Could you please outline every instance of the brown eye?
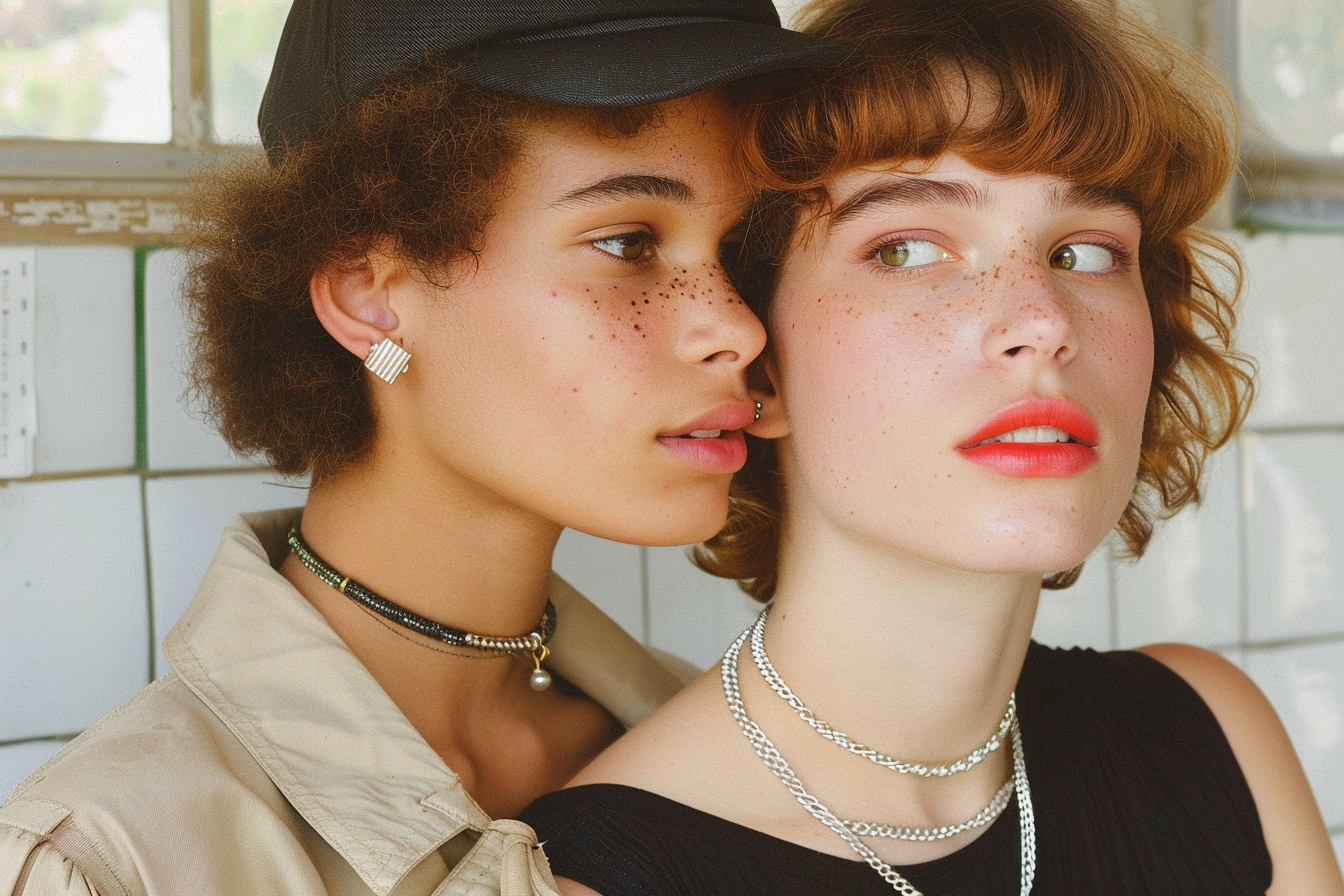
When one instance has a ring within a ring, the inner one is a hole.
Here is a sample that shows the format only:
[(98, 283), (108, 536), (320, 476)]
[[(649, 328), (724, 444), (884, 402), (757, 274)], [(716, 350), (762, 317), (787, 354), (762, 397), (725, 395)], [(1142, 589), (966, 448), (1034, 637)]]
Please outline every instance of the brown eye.
[(591, 241), (593, 246), (616, 257), (629, 261), (635, 261), (642, 257), (649, 247), (651, 241), (649, 235), (644, 233), (629, 233)]

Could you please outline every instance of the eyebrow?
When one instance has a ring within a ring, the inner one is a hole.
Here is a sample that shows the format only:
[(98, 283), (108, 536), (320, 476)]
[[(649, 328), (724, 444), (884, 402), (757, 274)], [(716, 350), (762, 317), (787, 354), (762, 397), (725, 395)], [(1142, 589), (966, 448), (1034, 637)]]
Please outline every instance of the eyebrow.
[(1138, 213), (1138, 204), (1122, 190), (1093, 185), (1066, 183), (1053, 187), (1050, 203), (1055, 209), (1076, 208), (1103, 210), (1119, 208)]
[[(875, 205), (953, 205), (973, 210), (984, 207), (988, 201), (987, 195), (976, 186), (960, 181), (946, 181), (912, 177), (884, 181), (859, 191), (834, 209), (829, 216), (831, 227), (862, 215)], [(1137, 205), (1121, 191), (1100, 186), (1065, 183), (1052, 188), (1049, 203), (1056, 210), (1080, 208), (1101, 210), (1119, 208), (1137, 212)]]
[(874, 206), (883, 205), (953, 205), (974, 209), (984, 207), (988, 197), (978, 188), (962, 181), (947, 181), (912, 177), (885, 180), (859, 191), (834, 209), (830, 215), (830, 227), (860, 216)]
[(689, 204), (694, 198), (694, 190), (682, 180), (654, 175), (621, 175), (603, 179), (595, 183), (572, 190), (551, 204), (557, 207), (592, 205), (604, 201), (631, 198), (643, 198), (664, 200)]

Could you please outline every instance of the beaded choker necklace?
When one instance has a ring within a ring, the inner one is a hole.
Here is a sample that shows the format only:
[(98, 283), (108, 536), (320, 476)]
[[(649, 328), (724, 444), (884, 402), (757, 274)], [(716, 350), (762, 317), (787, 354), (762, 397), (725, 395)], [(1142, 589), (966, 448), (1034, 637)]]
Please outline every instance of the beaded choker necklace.
[(500, 637), (481, 635), (444, 625), (417, 614), (389, 600), (339, 572), (327, 564), (310, 549), (296, 528), (289, 531), (288, 543), (299, 561), (320, 579), (368, 610), (417, 633), (455, 647), (471, 648), (498, 655), (512, 655), (530, 659), (536, 664), (529, 683), (534, 690), (545, 690), (552, 682), (551, 675), (541, 667), (549, 652), (547, 646), (556, 629), (556, 607), (548, 600), (541, 620), (533, 631), (525, 635), (513, 637)]

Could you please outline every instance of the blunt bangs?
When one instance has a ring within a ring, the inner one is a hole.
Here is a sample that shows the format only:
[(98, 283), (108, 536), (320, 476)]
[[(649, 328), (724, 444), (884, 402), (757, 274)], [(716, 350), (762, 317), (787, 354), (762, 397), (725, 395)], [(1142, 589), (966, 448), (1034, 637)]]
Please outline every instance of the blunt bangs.
[(849, 62), (824, 81), (755, 108), (756, 144), (746, 161), (766, 190), (806, 191), (811, 202), (826, 205), (825, 183), (849, 168), (895, 160), (932, 160), (949, 151), (994, 174), (1050, 174), (1119, 198), (1138, 212), (1147, 235), (1158, 238), (1196, 223), (1216, 200), (1230, 172), (1229, 103), (1203, 67), (1186, 58), (1177, 59), (1169, 45), (1106, 7), (1090, 7), (1087, 17), (1065, 3), (922, 0), (898, 5), (872, 0), (845, 5), (843, 18), (824, 6), (803, 12), (806, 31), (853, 47)]

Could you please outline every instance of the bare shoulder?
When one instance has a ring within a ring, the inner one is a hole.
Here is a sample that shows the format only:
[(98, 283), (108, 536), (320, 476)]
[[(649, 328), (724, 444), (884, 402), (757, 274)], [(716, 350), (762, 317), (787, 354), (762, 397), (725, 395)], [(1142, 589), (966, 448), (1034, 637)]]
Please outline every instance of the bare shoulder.
[(739, 752), (724, 746), (736, 747), (741, 736), (724, 706), (717, 669), (712, 669), (695, 680), (648, 718), (632, 729), (586, 767), (570, 782), (571, 786), (595, 783), (618, 783), (651, 791), (703, 809), (706, 793), (715, 793), (720, 784), (732, 784), (734, 773), (730, 757)]
[(559, 877), (555, 877), (556, 883), (562, 896), (603, 896), (599, 892), (567, 878)]
[[(639, 788), (705, 811), (726, 815), (725, 807), (742, 803), (742, 776), (734, 762), (740, 753), (753, 760), (752, 752), (737, 749), (742, 738), (724, 704), (717, 667), (695, 678), (678, 694), (629, 731), (581, 771), (567, 786), (598, 784), (617, 784)], [(557, 875), (556, 884), (562, 896), (601, 896), (600, 892), (575, 881)]]
[(1248, 783), (1258, 811), (1274, 868), (1271, 896), (1302, 893), (1344, 896), (1344, 883), (1321, 816), (1300, 763), (1280, 719), (1263, 693), (1240, 668), (1215, 652), (1184, 644), (1157, 644), (1138, 649), (1174, 671), (1191, 686), (1207, 704), (1223, 730)]
[(1262, 727), (1267, 723), (1282, 733), (1282, 726), (1271, 705), (1251, 679), (1234, 664), (1216, 652), (1186, 644), (1164, 643), (1138, 648), (1138, 652), (1144, 653), (1171, 669), (1191, 686), (1211, 709), (1231, 741), (1236, 733), (1251, 736), (1264, 732)]

